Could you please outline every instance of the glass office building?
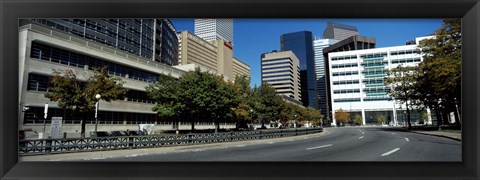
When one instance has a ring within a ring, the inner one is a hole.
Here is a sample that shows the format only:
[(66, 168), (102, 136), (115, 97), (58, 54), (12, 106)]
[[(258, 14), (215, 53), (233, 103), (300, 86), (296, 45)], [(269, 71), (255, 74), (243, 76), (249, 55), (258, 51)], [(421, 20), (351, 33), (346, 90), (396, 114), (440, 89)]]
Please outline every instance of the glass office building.
[(301, 98), (304, 106), (309, 106), (313, 108), (318, 108), (317, 100), (318, 98), (316, 78), (313, 45), (313, 37), (311, 31), (300, 31), (298, 32), (289, 33), (281, 35), (281, 51), (291, 51), (298, 57), (300, 64), (301, 94)]
[(111, 47), (132, 54), (159, 62), (170, 66), (178, 64), (178, 40), (175, 29), (171, 22), (167, 19), (31, 19), (31, 21), (37, 23), (51, 27), (68, 33), (69, 34)]

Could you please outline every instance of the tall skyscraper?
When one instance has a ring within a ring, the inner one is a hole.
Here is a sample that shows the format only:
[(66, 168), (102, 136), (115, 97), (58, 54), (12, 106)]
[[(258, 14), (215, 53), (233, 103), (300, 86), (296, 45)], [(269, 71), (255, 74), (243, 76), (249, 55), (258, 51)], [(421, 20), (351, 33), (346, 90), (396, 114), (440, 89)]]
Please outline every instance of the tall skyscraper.
[(313, 43), (314, 48), (316, 77), (318, 92), (318, 105), (321, 112), (324, 117), (327, 117), (328, 111), (327, 104), (326, 89), (325, 68), (324, 58), (323, 53), (323, 49), (332, 45), (340, 41), (333, 39), (316, 39)]
[(175, 29), (170, 20), (166, 19), (31, 19), (32, 22), (38, 23), (73, 35), (82, 38), (98, 43), (132, 54), (156, 61), (170, 66), (178, 64), (178, 40)]
[(299, 60), (292, 51), (275, 52), (265, 53), (261, 55), (261, 68), (262, 82), (266, 82), (270, 85), (276, 90), (277, 94), (283, 95), (293, 99), (299, 102), (301, 101), (300, 76), (299, 64)]
[(309, 106), (313, 108), (318, 108), (317, 99), (317, 87), (315, 69), (314, 55), (313, 48), (313, 37), (311, 31), (301, 31), (297, 32), (289, 33), (281, 35), (280, 42), (281, 40), (281, 51), (291, 51), (298, 57), (300, 64), (301, 94), (301, 98), (304, 106)]
[(324, 31), (323, 38), (326, 39), (335, 39), (340, 41), (355, 35), (359, 35), (357, 28), (355, 26), (340, 24), (335, 23), (331, 22), (327, 22), (327, 26), (325, 30)]
[(195, 19), (194, 24), (195, 22), (194, 31), (195, 35), (196, 35), (207, 41), (212, 41), (220, 39), (223, 39), (231, 44), (233, 44), (233, 19)]

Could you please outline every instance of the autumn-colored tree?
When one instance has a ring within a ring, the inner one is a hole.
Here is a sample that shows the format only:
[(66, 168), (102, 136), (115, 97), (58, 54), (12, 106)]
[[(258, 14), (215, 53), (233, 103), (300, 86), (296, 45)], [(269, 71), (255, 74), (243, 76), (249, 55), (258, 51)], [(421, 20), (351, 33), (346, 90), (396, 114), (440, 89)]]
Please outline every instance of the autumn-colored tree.
[(88, 78), (86, 82), (79, 80), (73, 71), (69, 69), (62, 71), (53, 70), (53, 77), (49, 80), (54, 86), (48, 88), (49, 91), (44, 96), (52, 101), (57, 102), (59, 107), (71, 110), (76, 114), (79, 114), (81, 118), (81, 136), (85, 138), (85, 125), (87, 118), (94, 111), (97, 100), (95, 97), (96, 94), (101, 94), (101, 100), (109, 102), (113, 100), (121, 99), (126, 95), (127, 90), (121, 87), (123, 87), (124, 82), (117, 78), (110, 76), (108, 73), (107, 66), (100, 69), (94, 69), (93, 75)]
[(340, 108), (340, 109), (336, 111), (334, 116), (337, 123), (337, 124), (341, 124), (340, 123), (344, 125), (345, 124), (350, 121), (350, 117), (349, 113), (344, 110)]

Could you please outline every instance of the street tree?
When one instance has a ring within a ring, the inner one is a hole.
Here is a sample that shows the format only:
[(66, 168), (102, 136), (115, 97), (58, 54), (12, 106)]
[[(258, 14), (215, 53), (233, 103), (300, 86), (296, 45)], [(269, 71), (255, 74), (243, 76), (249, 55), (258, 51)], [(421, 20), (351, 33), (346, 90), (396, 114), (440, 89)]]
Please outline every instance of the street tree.
[(340, 108), (340, 109), (335, 112), (335, 119), (337, 123), (337, 124), (341, 124), (340, 123), (344, 125), (348, 122), (350, 121), (350, 117), (349, 113), (344, 110)]
[(216, 127), (215, 129), (218, 130), (220, 121), (232, 121), (234, 116), (234, 107), (238, 106), (237, 97), (237, 93), (231, 84), (227, 84), (227, 82), (223, 81), (223, 77), (206, 72), (201, 72), (199, 68), (198, 68), (193, 71), (188, 72), (178, 79), (171, 78), (165, 78), (164, 81), (150, 84), (146, 89), (148, 94), (157, 104), (152, 110), (156, 112), (159, 115), (165, 117), (171, 117), (173, 113), (177, 118), (190, 120), (191, 124), (191, 132), (195, 131), (195, 123), (201, 121), (201, 120), (214, 122)]
[(360, 114), (356, 114), (353, 116), (353, 120), (356, 125), (362, 125), (363, 124), (363, 120), (361, 115)]
[(396, 67), (390, 70), (384, 80), (386, 85), (390, 90), (389, 95), (397, 101), (401, 102), (402, 104), (406, 104), (407, 120), (408, 125), (408, 129), (411, 129), (411, 124), (410, 111), (412, 107), (415, 103), (418, 95), (415, 87), (417, 87), (417, 80), (418, 74), (417, 67), (411, 66), (403, 66), (401, 64)]
[(443, 122), (448, 123), (447, 117), (449, 112), (454, 112), (457, 125), (460, 125), (461, 109), (461, 51), (462, 53), (461, 46), (462, 42), (461, 33), (461, 19), (444, 19), (443, 22), (442, 27), (436, 30), (433, 38), (422, 40), (419, 46), (423, 55), (423, 61), (419, 66), (421, 78), (419, 80), (420, 85), (418, 87), (421, 92), (419, 95), (424, 105), (435, 109), (437, 117), (444, 117)]
[(57, 102), (59, 107), (62, 108), (71, 110), (76, 114), (80, 114), (81, 120), (81, 137), (85, 137), (85, 126), (87, 118), (94, 112), (97, 100), (95, 97), (96, 94), (101, 94), (101, 100), (109, 102), (115, 100), (124, 98), (127, 90), (122, 87), (124, 83), (121, 79), (110, 76), (108, 73), (107, 67), (95, 68), (92, 75), (86, 80), (86, 82), (79, 80), (73, 71), (69, 69), (63, 71), (53, 70), (53, 76), (50, 80), (50, 83), (54, 86), (48, 88), (48, 92), (44, 96), (52, 101)]
[(383, 125), (386, 121), (386, 119), (384, 115), (382, 114), (378, 114), (375, 116), (375, 120), (378, 124), (382, 124)]

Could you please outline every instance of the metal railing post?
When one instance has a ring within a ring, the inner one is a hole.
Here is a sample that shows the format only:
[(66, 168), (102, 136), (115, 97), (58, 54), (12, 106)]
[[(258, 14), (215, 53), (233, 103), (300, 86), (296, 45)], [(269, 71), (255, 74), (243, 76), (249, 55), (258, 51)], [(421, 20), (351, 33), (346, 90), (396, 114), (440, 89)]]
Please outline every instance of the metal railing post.
[(52, 149), (52, 140), (49, 138), (45, 140), (46, 142), (46, 143), (45, 146), (46, 144), (45, 150), (46, 154), (50, 154)]

